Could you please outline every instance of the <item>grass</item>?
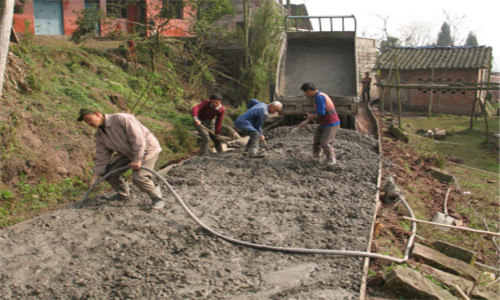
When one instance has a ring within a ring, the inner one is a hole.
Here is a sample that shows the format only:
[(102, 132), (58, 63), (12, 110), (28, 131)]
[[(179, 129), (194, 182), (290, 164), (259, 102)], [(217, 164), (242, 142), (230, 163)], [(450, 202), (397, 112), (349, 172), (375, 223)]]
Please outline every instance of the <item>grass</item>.
[[(198, 97), (196, 92), (182, 90), (180, 77), (172, 63), (168, 61), (161, 67), (162, 73), (155, 74), (145, 68), (138, 72), (131, 72), (127, 66), (115, 63), (119, 54), (116, 50), (122, 41), (109, 41), (89, 42), (83, 46), (70, 43), (65, 38), (35, 37), (25, 39), (18, 45), (11, 45), (10, 50), (19, 60), (12, 69), (13, 75), (9, 83), (23, 82), (28, 89), (23, 91), (14, 85), (4, 88), (0, 118), (0, 167), (2, 171), (0, 185), (0, 227), (12, 225), (48, 210), (55, 209), (76, 201), (85, 193), (92, 168), (93, 144), (92, 138), (93, 130), (83, 123), (75, 121), (79, 108), (89, 107), (105, 113), (114, 113), (126, 110), (113, 100), (117, 99), (129, 109), (138, 104), (134, 112), (155, 135), (163, 148), (157, 163), (159, 167), (188, 156), (196, 150), (196, 138), (188, 133), (194, 129), (187, 110), (192, 105), (185, 101), (185, 92)], [(57, 168), (68, 171), (60, 173)]]
[[(500, 170), (499, 167), (499, 145), (498, 138), (494, 135), (499, 133), (500, 122), (498, 117), (488, 117), (488, 123), (489, 129), (488, 142), (485, 143), (486, 135), (484, 119), (480, 118), (473, 121), (473, 128), (470, 128), (470, 117), (464, 116), (444, 115), (432, 118), (424, 117), (403, 118), (402, 122), (406, 131), (411, 134), (411, 144), (422, 151), (428, 151), (430, 147), (432, 152), (442, 154), (450, 159), (471, 167), (498, 174)], [(448, 133), (445, 140), (441, 141), (433, 141), (426, 138), (422, 137), (422, 133), (436, 128), (445, 129)]]
[[(499, 216), (500, 199), (499, 194), (499, 157), (498, 138), (493, 135), (499, 133), (499, 117), (488, 117), (490, 134), (488, 137), (489, 143), (485, 145), (485, 126), (484, 119), (479, 118), (473, 122), (473, 129), (470, 128), (470, 117), (464, 116), (441, 115), (432, 118), (422, 117), (402, 118), (405, 130), (411, 134), (409, 143), (406, 147), (413, 147), (417, 149), (422, 157), (434, 156), (443, 158), (443, 168), (452, 173), (455, 179), (450, 185), (453, 191), (453, 201), (447, 204), (454, 208), (465, 220), (465, 226), (482, 230), (498, 232), (500, 223)], [(498, 261), (496, 253), (496, 248), (491, 241), (491, 236), (487, 236), (458, 230), (452, 230), (448, 232), (437, 230), (431, 225), (419, 224), (419, 234), (426, 238), (433, 239), (438, 239), (475, 250), (479, 255), (483, 256), (488, 264), (497, 265)], [(418, 218), (426, 219), (433, 214), (423, 202), (412, 197), (411, 193), (407, 197)], [(446, 129), (449, 133), (443, 141), (434, 141), (427, 138), (421, 138), (423, 132), (433, 128)], [(412, 188), (415, 189), (420, 185), (416, 179)], [(421, 195), (425, 196), (425, 191)]]

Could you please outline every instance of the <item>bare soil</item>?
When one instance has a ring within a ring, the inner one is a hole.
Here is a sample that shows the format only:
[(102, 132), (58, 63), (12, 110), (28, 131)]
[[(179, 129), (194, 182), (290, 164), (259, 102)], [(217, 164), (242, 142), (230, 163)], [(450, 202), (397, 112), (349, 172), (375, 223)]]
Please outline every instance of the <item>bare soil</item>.
[[(126, 203), (107, 201), (100, 195), (92, 195), (81, 208), (72, 206), (43, 215), (0, 231), (0, 293), (3, 299), (56, 299), (60, 298), (131, 299), (359, 299), (363, 276), (363, 258), (358, 257), (266, 251), (235, 245), (212, 235), (193, 222), (166, 187), (161, 185), (168, 205), (160, 212), (149, 212), (150, 199), (134, 189), (134, 199)], [(251, 159), (243, 156), (240, 149), (220, 156), (196, 156), (161, 172), (196, 216), (209, 227), (233, 238), (254, 243), (284, 247), (364, 251), (368, 249), (372, 223), (375, 213), (378, 169), (380, 162), (376, 140), (369, 136), (348, 130), (340, 130), (335, 143), (337, 166), (330, 167), (311, 159), (311, 143), (315, 125), (309, 125), (295, 132), (289, 127), (281, 127), (266, 133), (268, 148), (264, 159)]]

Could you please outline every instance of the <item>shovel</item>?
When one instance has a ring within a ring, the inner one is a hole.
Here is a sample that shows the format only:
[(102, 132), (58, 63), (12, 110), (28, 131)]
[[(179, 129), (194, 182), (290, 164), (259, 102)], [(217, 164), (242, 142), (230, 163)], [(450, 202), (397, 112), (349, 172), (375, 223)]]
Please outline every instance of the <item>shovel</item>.
[(266, 150), (269, 151), (269, 147), (266, 141), (264, 140), (262, 140), (262, 141), (264, 145)]
[(303, 121), (296, 126), (296, 127), (292, 129), (292, 132), (294, 132), (303, 127), (307, 125), (310, 121), (311, 120), (307, 119)]
[[(445, 198), (444, 202), (444, 206), (443, 209), (444, 213), (438, 212), (437, 211), (431, 221), (435, 223), (438, 223), (448, 225), (452, 225), (455, 223), (456, 219), (448, 215), (447, 204), (448, 197), (450, 192), (450, 188), (448, 188)], [(447, 232), (451, 229), (446, 227), (437, 226), (439, 230), (446, 232)]]
[[(213, 135), (217, 136), (216, 135), (211, 129), (210, 129), (201, 124), (199, 126), (204, 129), (206, 130)], [(226, 136), (221, 136), (219, 135), (222, 140), (231, 140), (231, 138)]]

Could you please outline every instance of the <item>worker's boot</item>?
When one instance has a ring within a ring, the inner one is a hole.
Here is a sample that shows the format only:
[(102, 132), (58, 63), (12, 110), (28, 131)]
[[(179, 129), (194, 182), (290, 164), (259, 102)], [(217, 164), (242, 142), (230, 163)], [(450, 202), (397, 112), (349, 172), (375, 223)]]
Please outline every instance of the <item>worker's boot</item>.
[(159, 210), (164, 208), (165, 204), (164, 199), (163, 201), (162, 194), (160, 188), (160, 186), (156, 186), (152, 191), (148, 192), (148, 194), (151, 199), (153, 203), (151, 207), (151, 209)]
[(313, 144), (313, 152), (312, 154), (314, 159), (319, 160), (321, 153), (321, 145), (319, 144)]
[(215, 144), (215, 148), (218, 154), (223, 154), (224, 152), (222, 147), (222, 143), (220, 142), (216, 142)]
[(251, 153), (250, 152), (248, 157), (251, 158), (264, 158), (265, 156), (265, 154), (260, 152), (254, 151), (256, 152)]
[(325, 154), (326, 158), (326, 162), (327, 166), (332, 166), (336, 164), (336, 160), (335, 156), (334, 151), (331, 147), (330, 149), (324, 149)]
[(209, 154), (209, 144), (205, 142), (203, 142), (201, 146), (200, 156), (201, 155), (205, 155)]
[(130, 190), (129, 186), (127, 182), (126, 182), (122, 184), (121, 185), (113, 187), (116, 192), (114, 195), (106, 196), (104, 196), (105, 199), (110, 200), (114, 200), (125, 201), (130, 200)]

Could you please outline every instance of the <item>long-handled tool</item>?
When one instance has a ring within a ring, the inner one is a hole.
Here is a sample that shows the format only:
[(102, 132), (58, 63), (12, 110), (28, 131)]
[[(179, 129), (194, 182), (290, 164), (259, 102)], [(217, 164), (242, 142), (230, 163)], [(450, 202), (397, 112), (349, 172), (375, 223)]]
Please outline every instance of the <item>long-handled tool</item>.
[(300, 123), (294, 128), (293, 127), (292, 132), (294, 132), (303, 127), (307, 125), (310, 121), (310, 119), (307, 119), (305, 120)]
[[(432, 219), (432, 222), (437, 223), (445, 224), (446, 225), (453, 225), (456, 220), (456, 219), (448, 215), (447, 205), (448, 197), (450, 192), (450, 188), (448, 188), (445, 198), (443, 208), (443, 213), (437, 211)], [(438, 227), (438, 229), (439, 229), (446, 232), (450, 229), (446, 227)]]
[[(210, 133), (215, 136), (217, 136), (217, 134), (215, 134), (212, 130), (201, 124), (199, 124), (200, 127), (206, 130)], [(233, 139), (231, 138), (226, 136), (222, 136), (220, 135), (218, 136), (222, 139), (229, 140)]]
[(262, 140), (263, 143), (267, 151), (269, 151), (269, 147), (266, 141), (264, 140)]

